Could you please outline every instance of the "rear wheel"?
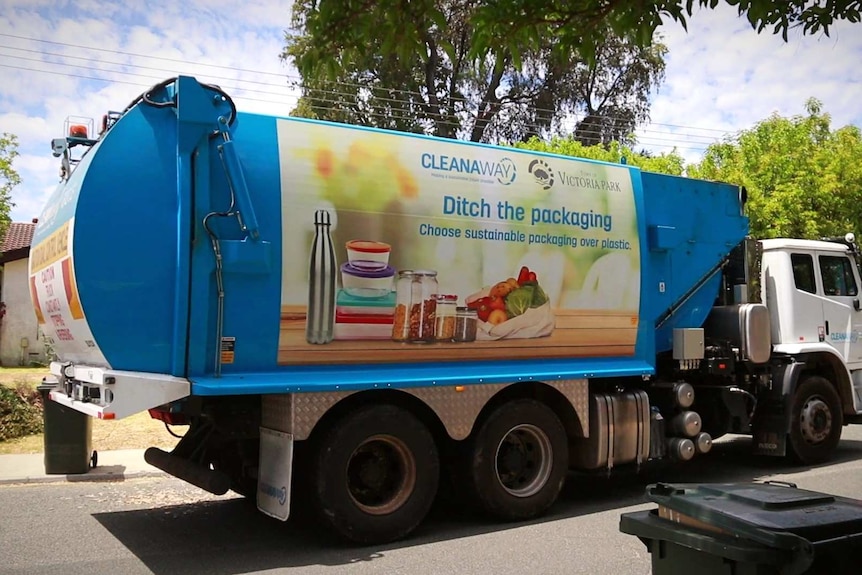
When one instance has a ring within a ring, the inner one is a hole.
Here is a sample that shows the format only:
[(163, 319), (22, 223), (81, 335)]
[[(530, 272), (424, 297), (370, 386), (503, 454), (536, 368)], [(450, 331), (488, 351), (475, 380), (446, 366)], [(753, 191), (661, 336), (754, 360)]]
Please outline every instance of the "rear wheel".
[(361, 407), (332, 425), (316, 444), (312, 465), (312, 497), (317, 514), (326, 526), (350, 541), (366, 544), (378, 544), (400, 539), (414, 530), (425, 517), (435, 497), (439, 479), (439, 459), (436, 445), (429, 431), (417, 418), (402, 408), (384, 405)]
[(827, 379), (817, 376), (807, 377), (798, 387), (793, 398), (791, 410), (791, 427), (789, 437), (790, 455), (798, 462), (804, 464), (814, 464), (826, 461), (831, 457), (841, 437), (843, 422), (840, 397), (834, 387)]
[(499, 406), (487, 417), (468, 442), (466, 479), (475, 500), (486, 513), (504, 520), (523, 520), (541, 515), (556, 501), (563, 484), (568, 464), (567, 439), (564, 428), (554, 412), (544, 404), (531, 399), (521, 399)]

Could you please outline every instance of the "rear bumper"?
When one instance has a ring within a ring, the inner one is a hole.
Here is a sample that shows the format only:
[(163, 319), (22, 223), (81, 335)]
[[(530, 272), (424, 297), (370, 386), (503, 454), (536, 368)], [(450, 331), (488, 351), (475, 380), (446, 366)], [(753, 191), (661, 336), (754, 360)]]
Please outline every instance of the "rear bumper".
[(51, 400), (96, 418), (101, 419), (118, 419), (184, 398), (190, 395), (191, 385), (187, 379), (164, 374), (115, 370), (90, 366), (51, 362), (51, 375), (44, 383), (54, 386), (49, 395)]

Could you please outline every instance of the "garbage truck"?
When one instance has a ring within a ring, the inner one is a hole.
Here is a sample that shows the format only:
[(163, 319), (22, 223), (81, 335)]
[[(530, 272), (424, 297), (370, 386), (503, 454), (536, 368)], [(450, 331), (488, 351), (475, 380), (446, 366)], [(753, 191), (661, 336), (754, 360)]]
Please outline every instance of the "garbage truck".
[(57, 355), (46, 380), (52, 401), (106, 421), (145, 412), (171, 426), (188, 426), (173, 450), (148, 449), (144, 459), (164, 471), (216, 495), (234, 491), (255, 501), (260, 512), (284, 522), (298, 503), (337, 535), (363, 545), (405, 538), (421, 523), (442, 485), (452, 485), (474, 508), (502, 521), (536, 518), (553, 506), (569, 470), (606, 473), (666, 461), (698, 461), (723, 434), (749, 434), (754, 452), (815, 464), (830, 459), (845, 425), (862, 421), (862, 318), (856, 238), (755, 240), (749, 236), (745, 189), (737, 185), (652, 173), (627, 165), (297, 118), (241, 113), (223, 89), (183, 75), (155, 85), (122, 111), (106, 113), (97, 129), (92, 121), (71, 123), (51, 147), (60, 164), (60, 183), (38, 220), (29, 261), (30, 290), (37, 319)]

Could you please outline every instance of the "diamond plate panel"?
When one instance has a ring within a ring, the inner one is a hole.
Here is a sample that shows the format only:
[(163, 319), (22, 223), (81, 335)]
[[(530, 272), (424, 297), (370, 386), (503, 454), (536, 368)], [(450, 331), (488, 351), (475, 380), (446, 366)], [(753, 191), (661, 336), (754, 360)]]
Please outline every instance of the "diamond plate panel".
[(261, 426), (278, 431), (286, 433), (292, 433), (293, 394), (280, 394), (276, 395), (266, 395), (261, 398)]
[[(458, 440), (465, 439), (470, 433), (481, 410), (494, 395), (511, 384), (481, 384), (483, 385), (436, 387), (421, 388), (404, 390), (427, 404), (437, 415), (452, 438)], [(586, 436), (589, 428), (588, 381), (584, 380), (565, 380), (547, 384), (558, 390), (569, 400), (578, 416), (581, 424), (581, 432)]]
[(438, 416), (449, 434), (453, 439), (460, 440), (466, 438), (470, 433), (477, 416), (490, 398), (504, 388), (512, 384), (478, 384), (480, 385), (419, 388), (404, 390), (427, 404)]
[(293, 394), (293, 428), (291, 432), (296, 440), (303, 440), (308, 438), (313, 428), (322, 416), (337, 402), (353, 393), (347, 392), (303, 393)]
[[(464, 386), (427, 387), (401, 390), (412, 395), (426, 404), (435, 412), (452, 438), (458, 440), (465, 439), (470, 433), (481, 410), (494, 395), (511, 384), (481, 384)], [(262, 402), (262, 426), (292, 434), (296, 440), (306, 440), (319, 419), (339, 401), (355, 392), (304, 393), (263, 396)], [(589, 403), (588, 380), (559, 380), (548, 384), (562, 393), (572, 405), (579, 419), (582, 435), (587, 438), (589, 426)]]
[(589, 387), (587, 379), (579, 379), (577, 380), (563, 380), (549, 384), (563, 394), (569, 401), (573, 407), (578, 417), (581, 427), (582, 437), (589, 437)]

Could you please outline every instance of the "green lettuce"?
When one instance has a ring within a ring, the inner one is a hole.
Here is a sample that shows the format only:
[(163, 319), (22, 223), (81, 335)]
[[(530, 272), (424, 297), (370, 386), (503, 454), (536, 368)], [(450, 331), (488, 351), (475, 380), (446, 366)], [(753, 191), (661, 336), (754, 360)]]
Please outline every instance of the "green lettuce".
[(508, 294), (505, 299), (506, 301), (506, 311), (509, 318), (518, 316), (526, 312), (532, 305), (534, 294), (535, 286), (531, 285), (522, 285)]
[(509, 318), (515, 317), (525, 313), (528, 309), (540, 307), (548, 301), (548, 297), (542, 288), (535, 282), (527, 282), (511, 292), (506, 297), (506, 311)]

